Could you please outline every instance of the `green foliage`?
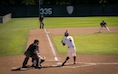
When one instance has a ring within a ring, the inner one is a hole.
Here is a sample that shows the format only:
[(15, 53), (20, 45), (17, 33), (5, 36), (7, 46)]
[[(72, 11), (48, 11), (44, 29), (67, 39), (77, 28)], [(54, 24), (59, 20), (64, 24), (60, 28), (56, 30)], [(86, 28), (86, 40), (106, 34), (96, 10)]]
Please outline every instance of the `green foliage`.
[(35, 0), (24, 0), (23, 3), (28, 6), (29, 5), (36, 5), (36, 4)]
[(3, 5), (28, 5), (26, 6), (31, 5), (38, 5), (38, 1), (40, 0), (0, 0), (0, 4)]
[[(118, 55), (118, 47), (117, 43), (118, 39), (118, 33), (102, 33), (98, 34), (89, 34), (77, 35), (73, 35), (75, 43), (77, 50), (77, 54), (91, 54), (106, 55)], [(61, 42), (62, 36), (55, 36), (54, 35), (53, 40), (57, 49), (60, 54), (65, 54), (67, 52), (67, 48), (62, 46)]]
[[(118, 3), (118, 1), (116, 0), (40, 0), (40, 2), (42, 2), (43, 5), (69, 5), (82, 4), (98, 4), (101, 3), (99, 4), (105, 3), (103, 4), (110, 3)], [(23, 4), (28, 5), (38, 5), (38, 2), (39, 0), (0, 0), (0, 4), (7, 5), (18, 5), (16, 4), (21, 5), (25, 5)]]

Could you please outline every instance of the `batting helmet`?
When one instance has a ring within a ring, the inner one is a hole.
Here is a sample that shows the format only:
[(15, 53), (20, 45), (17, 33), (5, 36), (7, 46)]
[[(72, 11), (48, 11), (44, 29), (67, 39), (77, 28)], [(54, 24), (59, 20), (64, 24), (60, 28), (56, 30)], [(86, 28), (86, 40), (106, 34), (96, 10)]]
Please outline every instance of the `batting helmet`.
[(67, 32), (63, 35), (65, 36), (69, 36), (69, 33)]

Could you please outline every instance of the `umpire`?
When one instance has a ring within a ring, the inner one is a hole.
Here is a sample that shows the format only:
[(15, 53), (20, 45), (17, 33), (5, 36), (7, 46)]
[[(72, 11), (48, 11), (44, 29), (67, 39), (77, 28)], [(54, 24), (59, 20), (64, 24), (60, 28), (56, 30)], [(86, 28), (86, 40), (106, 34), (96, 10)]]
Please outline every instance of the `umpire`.
[(40, 23), (40, 29), (44, 29), (44, 16), (42, 15), (41, 14), (39, 19)]
[(42, 58), (38, 53), (39, 48), (38, 50), (39, 46), (38, 48), (39, 41), (38, 40), (34, 40), (34, 44), (33, 42), (28, 48), (24, 54), (26, 56), (23, 63), (22, 68), (27, 68), (27, 66), (26, 66), (28, 61), (31, 56), (32, 59), (36, 59), (36, 67), (34, 68), (41, 68), (38, 63), (39, 63), (39, 58)]

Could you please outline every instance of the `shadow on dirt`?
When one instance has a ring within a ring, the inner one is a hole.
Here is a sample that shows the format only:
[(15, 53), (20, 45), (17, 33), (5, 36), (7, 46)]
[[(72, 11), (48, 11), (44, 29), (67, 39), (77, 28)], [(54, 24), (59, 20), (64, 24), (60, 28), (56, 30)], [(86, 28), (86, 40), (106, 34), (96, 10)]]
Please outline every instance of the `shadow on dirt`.
[[(33, 69), (37, 69), (34, 67), (29, 66), (26, 68), (18, 67), (14, 67), (10, 70), (13, 71), (25, 71)], [(53, 65), (51, 66), (43, 66), (39, 69), (48, 68), (55, 68), (64, 67), (61, 65)], [(66, 66), (70, 66), (74, 64), (66, 64), (68, 65), (63, 65)]]

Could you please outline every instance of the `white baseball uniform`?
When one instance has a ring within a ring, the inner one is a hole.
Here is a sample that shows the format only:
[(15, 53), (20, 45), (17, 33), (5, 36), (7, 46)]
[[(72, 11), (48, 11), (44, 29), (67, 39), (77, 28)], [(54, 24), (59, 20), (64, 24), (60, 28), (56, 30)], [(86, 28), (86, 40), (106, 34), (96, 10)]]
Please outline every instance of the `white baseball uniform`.
[(76, 56), (76, 48), (74, 42), (74, 40), (72, 36), (68, 36), (63, 39), (63, 43), (67, 45), (68, 49), (68, 54), (67, 55), (68, 57), (75, 56)]

